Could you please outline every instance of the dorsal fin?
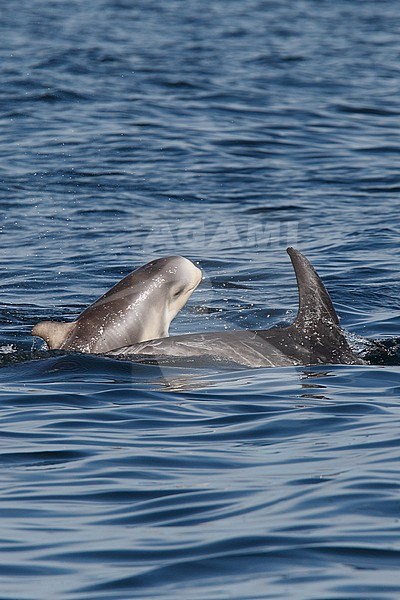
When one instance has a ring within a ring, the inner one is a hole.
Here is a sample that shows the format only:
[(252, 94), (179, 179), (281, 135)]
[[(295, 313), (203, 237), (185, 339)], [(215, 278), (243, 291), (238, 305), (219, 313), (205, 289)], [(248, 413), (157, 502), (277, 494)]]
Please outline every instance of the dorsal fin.
[(291, 259), (296, 276), (298, 286), (299, 300), (299, 310), (295, 321), (295, 325), (301, 327), (309, 326), (313, 323), (318, 324), (323, 324), (326, 326), (339, 325), (339, 320), (331, 299), (322, 281), (307, 258), (298, 251), (293, 248), (288, 248), (287, 251)]
[(355, 364), (362, 364), (363, 362), (359, 357), (355, 356), (339, 324), (339, 320), (329, 295), (322, 281), (308, 260), (299, 251), (288, 247), (287, 251), (291, 259), (297, 279), (299, 295), (299, 309), (295, 322), (286, 330), (293, 335), (293, 340), (297, 345), (297, 353), (301, 356), (301, 347), (304, 354), (301, 359), (304, 364), (330, 363)]
[(76, 327), (76, 322), (69, 323), (49, 321), (43, 321), (35, 325), (32, 330), (31, 335), (44, 339), (50, 349), (58, 349), (62, 347), (71, 332)]

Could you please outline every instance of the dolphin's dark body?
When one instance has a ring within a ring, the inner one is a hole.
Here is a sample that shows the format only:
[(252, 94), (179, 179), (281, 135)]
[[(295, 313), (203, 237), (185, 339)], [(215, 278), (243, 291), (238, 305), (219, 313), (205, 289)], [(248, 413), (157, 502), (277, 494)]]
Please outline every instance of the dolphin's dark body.
[(233, 362), (249, 367), (265, 367), (322, 364), (365, 364), (362, 360), (353, 353), (339, 324), (338, 318), (327, 290), (309, 261), (299, 251), (289, 247), (287, 251), (291, 259), (297, 279), (299, 294), (299, 309), (295, 322), (289, 326), (266, 330), (222, 332), (181, 335), (153, 340), (127, 346), (107, 352), (108, 356), (125, 356), (135, 360), (135, 356), (140, 355), (140, 360), (147, 358), (153, 362), (158, 359), (163, 362), (168, 357), (210, 357), (217, 360)]

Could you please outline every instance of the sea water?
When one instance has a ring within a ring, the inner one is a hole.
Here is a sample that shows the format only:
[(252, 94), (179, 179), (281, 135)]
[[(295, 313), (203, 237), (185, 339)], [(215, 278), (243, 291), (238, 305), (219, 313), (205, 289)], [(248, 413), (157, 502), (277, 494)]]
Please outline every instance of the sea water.
[[(1, 315), (0, 362), (0, 598), (9, 600), (252, 599), (396, 599), (400, 597), (400, 361), (399, 357), (400, 21), (397, 1), (262, 0), (168, 1), (139, 0), (2, 0), (0, 8), (0, 231)], [(43, 346), (29, 336), (32, 326), (42, 319), (70, 320), (130, 271), (156, 257), (181, 253), (201, 265), (205, 279), (171, 327), (171, 333), (263, 328), (290, 323), (297, 312), (297, 284), (285, 248), (292, 244), (311, 260), (326, 283), (353, 347), (362, 351), (366, 339), (381, 338), (391, 351), (379, 365), (246, 369), (224, 364), (148, 365), (91, 356), (42, 353)]]

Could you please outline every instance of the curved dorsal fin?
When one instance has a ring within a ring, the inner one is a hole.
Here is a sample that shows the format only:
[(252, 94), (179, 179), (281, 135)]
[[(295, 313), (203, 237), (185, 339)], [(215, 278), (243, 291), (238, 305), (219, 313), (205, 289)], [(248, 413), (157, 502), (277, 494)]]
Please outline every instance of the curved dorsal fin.
[(297, 350), (303, 349), (302, 360), (304, 364), (333, 363), (352, 364), (363, 364), (362, 360), (355, 356), (339, 324), (339, 320), (327, 290), (316, 272), (308, 260), (299, 251), (288, 247), (287, 251), (291, 259), (295, 272), (298, 284), (299, 298), (299, 310), (295, 321), (288, 329), (297, 345)]
[(298, 286), (299, 300), (299, 310), (294, 324), (299, 327), (322, 324), (326, 326), (339, 325), (339, 320), (331, 299), (322, 281), (307, 258), (298, 251), (293, 248), (286, 248), (292, 262), (295, 272)]
[(61, 348), (76, 325), (76, 322), (69, 323), (50, 321), (43, 321), (35, 325), (32, 330), (31, 335), (44, 339), (50, 349), (57, 349)]

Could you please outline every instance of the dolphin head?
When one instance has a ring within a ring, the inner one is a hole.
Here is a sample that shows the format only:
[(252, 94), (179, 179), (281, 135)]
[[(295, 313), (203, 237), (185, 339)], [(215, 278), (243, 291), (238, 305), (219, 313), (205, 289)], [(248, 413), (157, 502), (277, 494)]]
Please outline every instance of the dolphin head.
[(169, 327), (171, 322), (186, 303), (201, 281), (202, 277), (202, 271), (189, 260), (181, 256), (170, 256), (165, 258), (155, 260), (134, 272), (140, 279), (141, 292), (134, 297), (134, 304), (141, 330), (139, 334), (142, 340), (161, 338), (168, 336)]
[(169, 324), (186, 303), (193, 292), (202, 280), (202, 271), (187, 259), (181, 256), (172, 256), (161, 260), (165, 261), (160, 267), (161, 272), (160, 291), (163, 297), (166, 324), (168, 333)]

